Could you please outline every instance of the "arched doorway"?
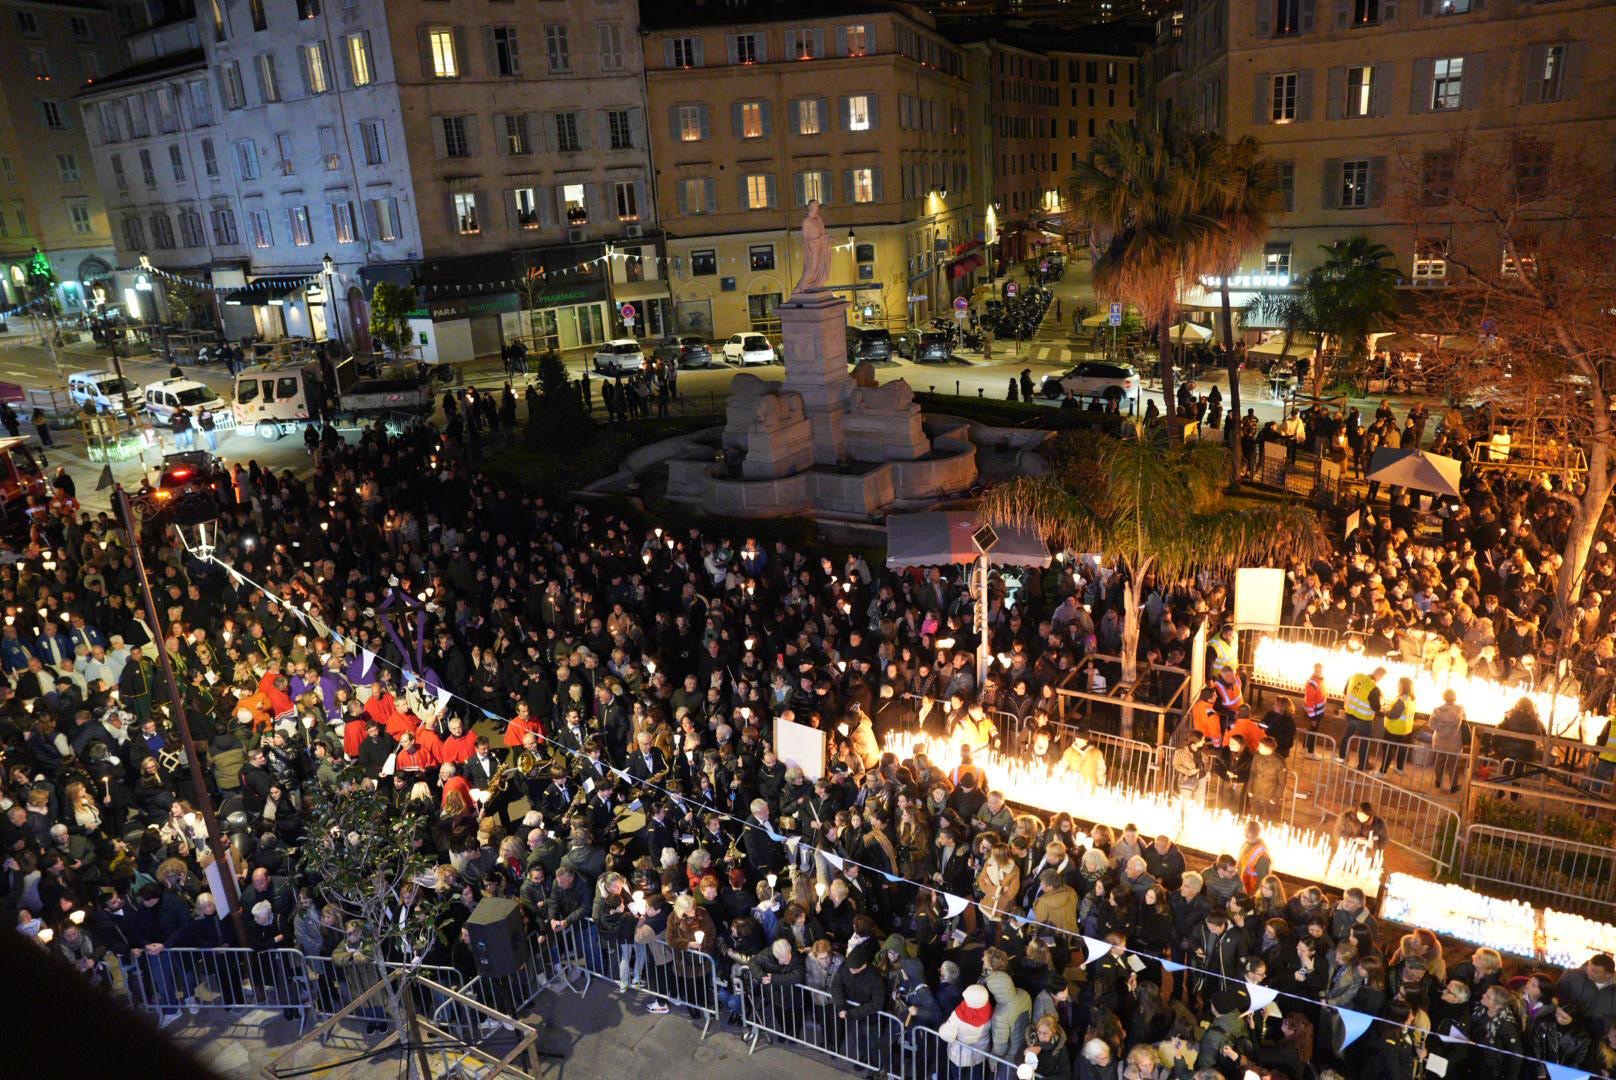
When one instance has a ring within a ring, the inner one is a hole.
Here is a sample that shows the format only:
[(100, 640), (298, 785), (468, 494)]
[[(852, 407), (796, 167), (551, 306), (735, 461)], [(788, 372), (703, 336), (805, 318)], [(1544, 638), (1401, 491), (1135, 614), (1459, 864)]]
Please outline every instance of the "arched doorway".
[(368, 322), (368, 310), (362, 291), (356, 286), (350, 286), (347, 296), (352, 351), (356, 353), (368, 353), (372, 351), (372, 345)]
[(91, 256), (86, 258), (79, 264), (77, 272), (79, 281), (84, 284), (87, 290), (93, 286), (95, 279), (111, 275), (112, 267), (104, 260), (96, 256)]

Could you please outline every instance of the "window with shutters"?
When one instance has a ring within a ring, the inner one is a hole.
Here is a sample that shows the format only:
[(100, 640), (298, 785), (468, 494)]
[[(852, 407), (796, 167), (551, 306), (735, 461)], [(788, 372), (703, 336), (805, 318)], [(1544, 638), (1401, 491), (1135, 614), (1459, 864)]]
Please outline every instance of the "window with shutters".
[(532, 151), (527, 114), (509, 114), (502, 118), (502, 137), (505, 153), (514, 156), (526, 155)]
[(1447, 265), (1447, 246), (1440, 238), (1421, 238), (1416, 244), (1411, 276), (1417, 281), (1445, 278)]
[(1433, 63), (1431, 102), (1430, 106), (1433, 111), (1456, 110), (1462, 107), (1463, 99), (1463, 79), (1464, 59), (1460, 57), (1436, 59)]
[(29, 49), (26, 54), (30, 73), (36, 81), (51, 81), (52, 73), (49, 54), (45, 49)]
[(238, 61), (229, 61), (219, 69), (219, 79), (224, 106), (227, 111), (235, 111), (245, 107), (245, 93)]
[(426, 33), (432, 74), (435, 79), (452, 79), (460, 77), (460, 70), (453, 29), (448, 27), (434, 27), (428, 29)]
[(1263, 255), (1263, 270), (1264, 274), (1286, 276), (1290, 275), (1292, 245), (1288, 242), (1265, 243)]
[(847, 128), (851, 131), (866, 131), (871, 129), (871, 98), (867, 95), (854, 95), (847, 98)]
[(318, 128), (318, 135), (323, 166), (325, 171), (332, 172), (337, 171), (341, 165), (341, 158), (338, 150), (336, 129), (328, 125), (323, 125)]
[(181, 148), (177, 145), (169, 145), (168, 152), (173, 179), (177, 182), (184, 182), (187, 178), (187, 171), (185, 165), (185, 159)]
[(294, 174), (295, 170), (291, 137), (288, 133), (278, 133), (276, 137), (277, 159), (277, 171), (284, 176), (290, 176)]
[(219, 208), (212, 211), (210, 215), (215, 244), (221, 246), (231, 246), (239, 242), (239, 237), (233, 211), (227, 208)]
[(1379, 24), (1381, 16), (1380, 0), (1353, 0), (1352, 15), (1352, 26), (1365, 26)]
[(370, 85), (374, 80), (374, 74), (368, 34), (363, 32), (345, 36), (344, 44), (349, 70), (350, 86), (359, 87)]
[(144, 184), (148, 187), (155, 187), (156, 180), (153, 162), (149, 150), (141, 149), (138, 155)]
[(633, 181), (615, 181), (614, 186), (614, 202), (618, 220), (622, 222), (636, 222), (641, 217), (638, 202), (637, 183)]
[(316, 18), (320, 15), (321, 8), (319, 0), (296, 0), (297, 16), (299, 20), (308, 20)]
[(497, 26), (489, 29), (489, 40), (492, 63), (493, 74), (503, 77), (513, 77), (521, 74), (521, 69), (517, 28), (513, 26)]
[(181, 245), (185, 247), (199, 247), (205, 244), (201, 215), (193, 210), (181, 210), (179, 217)]
[(1453, 15), (1469, 13), (1472, 9), (1473, 0), (1439, 0), (1436, 6), (1436, 12), (1440, 15)]
[(1567, 45), (1557, 44), (1544, 47), (1542, 51), (1542, 61), (1540, 69), (1536, 73), (1538, 84), (1538, 92), (1536, 100), (1546, 102), (1560, 100), (1563, 92)]
[(451, 158), (464, 158), (470, 156), (470, 145), (466, 117), (462, 116), (440, 117), (445, 156)]
[(852, 57), (862, 57), (868, 55), (869, 47), (868, 28), (863, 24), (841, 27), (838, 35), (843, 37), (845, 41), (845, 55)]
[(749, 246), (749, 259), (750, 269), (754, 271), (766, 271), (775, 269), (775, 250), (773, 244), (764, 244)]
[(1375, 68), (1371, 65), (1355, 65), (1346, 70), (1346, 97), (1344, 105), (1344, 116), (1351, 118), (1367, 117), (1373, 115), (1374, 85)]
[(1540, 140), (1523, 138), (1516, 141), (1512, 151), (1515, 190), (1518, 198), (1524, 200), (1540, 198), (1546, 191), (1552, 153), (1551, 144)]
[(383, 164), (387, 161), (386, 142), (381, 120), (364, 120), (359, 123), (360, 138), (364, 163), (371, 166)]
[(675, 67), (688, 68), (696, 67), (697, 40), (689, 37), (671, 39), (673, 63)]
[(330, 204), (330, 211), (335, 241), (341, 245), (356, 242), (357, 234), (354, 205), (350, 202), (342, 201)]
[(308, 246), (312, 244), (313, 240), (310, 215), (307, 206), (296, 206), (288, 209), (288, 219), (291, 242), (296, 246)]
[(1273, 32), (1274, 36), (1296, 35), (1301, 32), (1301, 8), (1303, 0), (1258, 0), (1258, 3), (1269, 2), (1275, 3), (1274, 11)]
[(1452, 195), (1456, 155), (1450, 151), (1424, 153), (1421, 162), (1421, 202), (1425, 205), (1440, 205)]
[(810, 170), (801, 174), (801, 202), (805, 207), (808, 203), (816, 201), (822, 204), (829, 202), (829, 173), (821, 170)]
[(749, 33), (747, 34), (738, 34), (734, 36), (734, 44), (735, 62), (744, 65), (754, 64), (758, 62), (760, 50), (759, 46), (758, 35)]
[(548, 64), (550, 73), (565, 73), (571, 70), (568, 30), (565, 25), (551, 24), (544, 27)]
[[(115, 183), (116, 190), (121, 193), (128, 190), (127, 180), (121, 156), (115, 153), (110, 156), (109, 162)], [(10, 158), (3, 159), (7, 167), (8, 181), (15, 183), (15, 177), (11, 173)]]
[(805, 60), (818, 58), (820, 50), (816, 40), (820, 39), (819, 32), (811, 29), (797, 29), (788, 32), (788, 42), (791, 58), (799, 60)]
[(258, 155), (255, 142), (251, 138), (239, 140), (235, 143), (238, 178), (244, 181), (250, 181), (258, 179), (259, 175)]
[(43, 100), (39, 102), (41, 119), (42, 124), (47, 128), (53, 130), (66, 130), (68, 126), (65, 108), (62, 102), (53, 100)]
[(535, 230), (541, 227), (541, 219), (538, 207), (538, 190), (533, 187), (523, 187), (512, 190), (512, 202), (518, 228), (528, 230)]
[(612, 110), (607, 113), (609, 149), (614, 150), (627, 150), (633, 148), (633, 139), (630, 112), (626, 110)]
[(252, 243), (255, 248), (265, 249), (273, 247), (273, 237), (269, 211), (260, 209), (251, 212), (249, 223)]
[(601, 70), (606, 71), (621, 71), (624, 66), (624, 52), (622, 26), (617, 23), (602, 23), (597, 26)]
[(769, 193), (770, 185), (768, 176), (764, 174), (749, 174), (744, 177), (744, 187), (746, 202), (746, 209), (755, 210), (769, 209), (770, 204)]
[(709, 276), (716, 275), (718, 267), (715, 249), (702, 249), (690, 251), (690, 269), (693, 276)]
[(267, 19), (264, 0), (248, 0), (248, 5), (251, 24), (254, 31), (264, 31), (267, 27)]
[(89, 20), (82, 16), (75, 15), (70, 17), (70, 26), (74, 40), (80, 43), (90, 43), (95, 39)]
[(576, 227), (588, 224), (589, 218), (586, 196), (586, 186), (581, 183), (563, 184), (560, 189), (563, 208), (568, 225)]
[(328, 93), (332, 88), (329, 59), (324, 42), (316, 42), (302, 46), (303, 59), (310, 93), (316, 95)]
[(678, 181), (678, 192), (682, 213), (693, 214), (702, 214), (707, 212), (706, 193), (706, 179), (684, 179)]
[(702, 116), (703, 107), (699, 105), (678, 106), (679, 136), (681, 142), (696, 142), (701, 140), (703, 127)]
[(804, 99), (796, 102), (793, 110), (794, 114), (796, 133), (800, 135), (817, 135), (823, 132), (824, 120), (821, 114), (821, 101), (817, 99)]
[(476, 196), (474, 193), (458, 192), (451, 196), (457, 231), (462, 235), (475, 235), (481, 232)]
[(850, 189), (847, 195), (849, 201), (855, 203), (871, 203), (875, 201), (875, 170), (871, 168), (850, 169), (851, 181)]
[(576, 113), (560, 113), (555, 116), (556, 138), (557, 150), (565, 152), (578, 152), (581, 148), (578, 119)]
[(259, 54), (255, 59), (255, 69), (261, 101), (265, 103), (274, 103), (282, 100), (274, 58), (273, 54)]
[[(62, 183), (78, 183), (80, 179), (80, 174), (76, 156), (70, 153), (57, 153), (56, 158), (59, 173)], [(175, 179), (184, 180), (183, 175), (178, 175)], [(172, 153), (176, 148), (170, 148)]]
[(201, 141), (201, 146), (205, 175), (215, 179), (220, 178), (220, 168), (214, 143), (211, 138), (204, 137)]
[(138, 218), (132, 216), (124, 219), (123, 228), (126, 246), (137, 251), (145, 247), (143, 226)]
[(1299, 74), (1295, 72), (1274, 74), (1270, 79), (1270, 98), (1269, 117), (1271, 122), (1277, 124), (1289, 123), (1295, 121), (1297, 116), (1297, 93)]
[(1338, 203), (1339, 208), (1360, 208), (1367, 207), (1369, 203), (1369, 181), (1370, 163), (1368, 159), (1347, 159), (1342, 162), (1342, 177)]
[(375, 231), (374, 240), (389, 242), (398, 240), (401, 232), (401, 223), (396, 198), (382, 197), (369, 200), (370, 217)]
[(739, 137), (750, 139), (763, 137), (764, 133), (763, 114), (763, 102), (746, 102), (739, 105), (740, 126)]

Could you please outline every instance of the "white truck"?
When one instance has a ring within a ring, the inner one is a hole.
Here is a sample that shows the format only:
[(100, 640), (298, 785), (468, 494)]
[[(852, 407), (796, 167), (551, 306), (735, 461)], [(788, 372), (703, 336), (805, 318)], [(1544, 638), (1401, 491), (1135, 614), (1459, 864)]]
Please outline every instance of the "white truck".
[(296, 360), (245, 368), (236, 376), (234, 409), (238, 428), (252, 430), (262, 439), (269, 442), (312, 423), (355, 423), (381, 415), (422, 416), (430, 414), (435, 399), (430, 385), (412, 372), (394, 377), (360, 378), (352, 359), (325, 362)]

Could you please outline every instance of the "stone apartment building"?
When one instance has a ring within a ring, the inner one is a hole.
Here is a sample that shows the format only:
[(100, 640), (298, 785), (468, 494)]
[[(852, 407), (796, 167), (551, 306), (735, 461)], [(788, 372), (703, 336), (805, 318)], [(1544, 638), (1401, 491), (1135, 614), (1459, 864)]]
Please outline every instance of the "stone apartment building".
[(1280, 164), (1285, 200), (1266, 244), (1249, 253), (1240, 270), (1248, 280), (1277, 287), (1321, 261), (1320, 245), (1362, 233), (1396, 251), (1399, 273), (1411, 284), (1439, 282), (1446, 272), (1442, 236), (1415, 237), (1393, 220), (1398, 184), (1441, 183), (1452, 138), (1461, 131), (1481, 140), (1525, 137), (1516, 180), (1542, 174), (1557, 156), (1581, 153), (1608, 183), (1616, 144), (1616, 60), (1605, 46), (1616, 32), (1616, 7), (1591, 0), (1528, 2), (1464, 0), (1262, 0), (1255, 4), (1231, 4), (1223, 0), (1186, 0), (1181, 21), (1163, 20), (1160, 44), (1153, 50), (1149, 117), (1178, 106), (1231, 139), (1254, 134)]
[(36, 248), (46, 255), (59, 280), (57, 299), (63, 312), (74, 313), (88, 305), (92, 284), (112, 269), (115, 258), (108, 219), (91, 161), (90, 145), (72, 98), (79, 88), (124, 65), (121, 37), (136, 26), (137, 11), (127, 5), (19, 0), (0, 0), (0, 69), (9, 73), (0, 86), (0, 308), (10, 308), (24, 300), (24, 267)]
[(680, 331), (722, 337), (750, 329), (777, 335), (776, 305), (788, 295), (802, 272), (798, 228), (809, 200), (818, 200), (833, 241), (832, 283), (874, 286), (856, 292), (852, 317), (856, 325), (904, 328), (945, 312), (955, 296), (969, 295), (980, 264), (967, 142), (969, 94), (963, 52), (937, 33), (930, 18), (915, 8), (854, 4), (803, 7), (798, 17), (781, 18), (773, 5), (759, 12), (741, 4), (648, 11), (644, 35), (647, 105), (658, 206), (666, 228), (676, 326)]

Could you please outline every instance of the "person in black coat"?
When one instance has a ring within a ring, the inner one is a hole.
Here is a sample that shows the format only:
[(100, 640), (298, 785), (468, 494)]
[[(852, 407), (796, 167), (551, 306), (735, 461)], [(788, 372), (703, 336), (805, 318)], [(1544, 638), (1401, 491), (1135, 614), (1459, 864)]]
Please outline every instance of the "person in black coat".
[(785, 845), (771, 836), (780, 834), (771, 821), (768, 803), (763, 798), (755, 798), (750, 805), (751, 815), (741, 837), (748, 869), (755, 876), (782, 872), (787, 863)]

